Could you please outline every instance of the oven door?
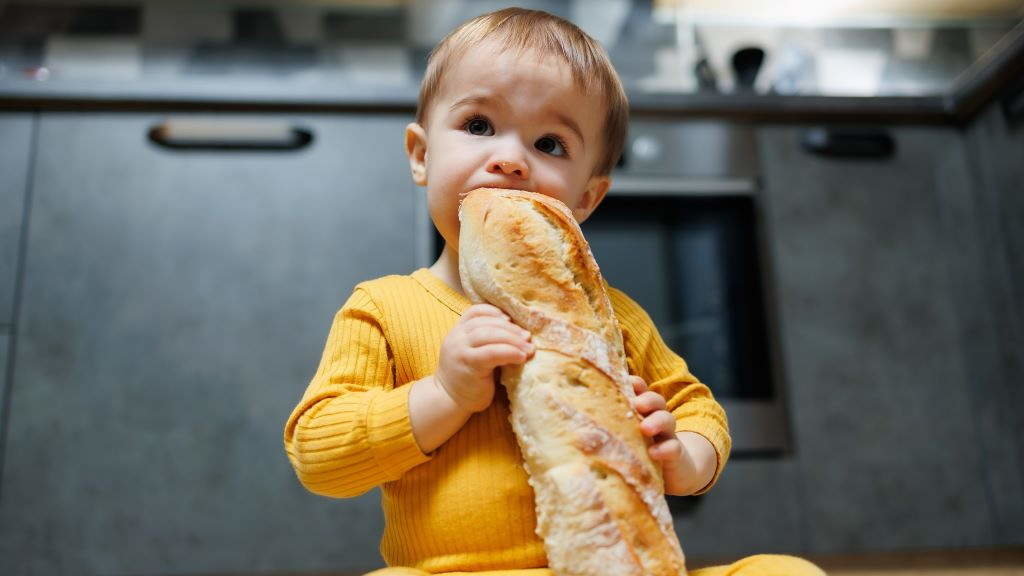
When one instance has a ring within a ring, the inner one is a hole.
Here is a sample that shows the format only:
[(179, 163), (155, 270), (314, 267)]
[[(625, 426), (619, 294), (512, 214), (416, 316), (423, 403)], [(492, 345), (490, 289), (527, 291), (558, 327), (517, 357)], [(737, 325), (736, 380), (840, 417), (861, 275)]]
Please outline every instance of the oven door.
[(728, 414), (734, 455), (745, 456), (789, 451), (789, 433), (774, 342), (765, 251), (763, 247), (755, 181), (751, 179), (634, 178), (617, 178), (602, 205), (582, 227), (602, 273), (611, 285), (624, 291), (647, 311), (668, 346), (686, 360), (692, 373), (709, 386)]

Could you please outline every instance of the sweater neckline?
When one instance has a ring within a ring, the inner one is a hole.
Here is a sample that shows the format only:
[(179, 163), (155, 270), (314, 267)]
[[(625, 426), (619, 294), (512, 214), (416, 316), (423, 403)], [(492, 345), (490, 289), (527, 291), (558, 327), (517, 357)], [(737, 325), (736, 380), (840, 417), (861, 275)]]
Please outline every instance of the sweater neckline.
[(438, 277), (427, 268), (420, 268), (412, 273), (412, 277), (417, 281), (430, 293), (443, 304), (457, 314), (461, 316), (472, 303), (468, 298), (457, 292)]

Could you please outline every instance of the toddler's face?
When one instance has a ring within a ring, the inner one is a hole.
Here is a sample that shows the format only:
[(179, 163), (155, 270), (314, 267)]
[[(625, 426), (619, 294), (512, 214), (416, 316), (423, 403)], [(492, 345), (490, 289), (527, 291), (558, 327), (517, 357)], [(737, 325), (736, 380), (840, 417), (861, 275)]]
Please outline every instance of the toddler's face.
[(427, 127), (410, 123), (405, 137), (415, 182), (427, 188), (428, 204), (433, 221), (451, 249), (458, 246), (458, 206), (465, 194), (479, 187), (513, 188), (542, 193), (565, 202), (581, 223), (603, 198), (611, 180), (606, 176), (591, 176), (605, 145), (599, 135), (606, 111), (601, 93), (588, 94), (577, 87), (567, 66), (554, 58), (539, 59), (534, 51), (519, 55), (501, 49), (489, 42), (468, 51), (451, 67), (427, 113)]

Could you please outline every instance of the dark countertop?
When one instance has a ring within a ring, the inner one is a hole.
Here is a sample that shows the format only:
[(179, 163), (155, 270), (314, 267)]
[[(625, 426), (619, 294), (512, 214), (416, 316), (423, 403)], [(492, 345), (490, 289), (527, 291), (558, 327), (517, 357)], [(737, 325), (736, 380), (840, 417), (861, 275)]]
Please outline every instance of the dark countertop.
[[(388, 88), (355, 85), (339, 81), (335, 83), (320, 82), (311, 87), (259, 79), (191, 81), (186, 84), (176, 81), (159, 81), (128, 85), (114, 81), (63, 82), (56, 84), (25, 82), (0, 82), (0, 108), (35, 109), (182, 109), (307, 111), (415, 111), (418, 87), (412, 86)], [(940, 96), (922, 97), (848, 97), (702, 93), (682, 94), (634, 93), (630, 94), (632, 113), (639, 115), (722, 116), (740, 119), (796, 119), (812, 117), (826, 117), (837, 119), (870, 116), (882, 119), (945, 123), (950, 121), (946, 99)]]
[[(413, 112), (419, 86), (406, 82), (388, 85), (358, 84), (340, 75), (311, 77), (259, 75), (174, 77), (154, 76), (126, 80), (113, 78), (31, 78), (31, 72), (6, 70), (0, 76), (0, 109), (37, 110), (198, 110), (287, 111), (301, 112), (392, 111)], [(1017, 84), (1024, 73), (1024, 23), (1019, 24), (985, 55), (959, 76), (946, 94), (906, 97), (897, 96), (857, 97), (784, 95), (755, 93), (658, 93), (629, 90), (633, 115), (721, 117), (744, 121), (874, 121), (962, 125), (1006, 87)]]

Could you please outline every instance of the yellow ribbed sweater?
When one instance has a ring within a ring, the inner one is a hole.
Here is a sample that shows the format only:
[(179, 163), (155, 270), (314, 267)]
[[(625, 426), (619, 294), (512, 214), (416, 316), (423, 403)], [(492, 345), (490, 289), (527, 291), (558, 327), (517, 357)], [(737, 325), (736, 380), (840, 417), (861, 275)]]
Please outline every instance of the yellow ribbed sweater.
[[(386, 524), (380, 550), (387, 565), (415, 567), (429, 572), (474, 571), (543, 567), (547, 564), (542, 542), (536, 534), (533, 497), (508, 418), (508, 400), (500, 386), (491, 407), (472, 416), (459, 432), (431, 454), (423, 454), (414, 440), (409, 420), (407, 384), (434, 373), (443, 339), (471, 303), (425, 268), (406, 276), (387, 276), (359, 284), (335, 316), (317, 372), (284, 426), (285, 450), (303, 486), (315, 493), (332, 497), (353, 497), (380, 485)], [(677, 420), (677, 431), (688, 430), (704, 435), (715, 448), (719, 463), (713, 480), (702, 492), (711, 488), (724, 468), (731, 446), (726, 415), (708, 388), (689, 373), (685, 362), (665, 345), (645, 311), (621, 291), (609, 287), (610, 298), (623, 334), (630, 373), (639, 375), (664, 397)]]

